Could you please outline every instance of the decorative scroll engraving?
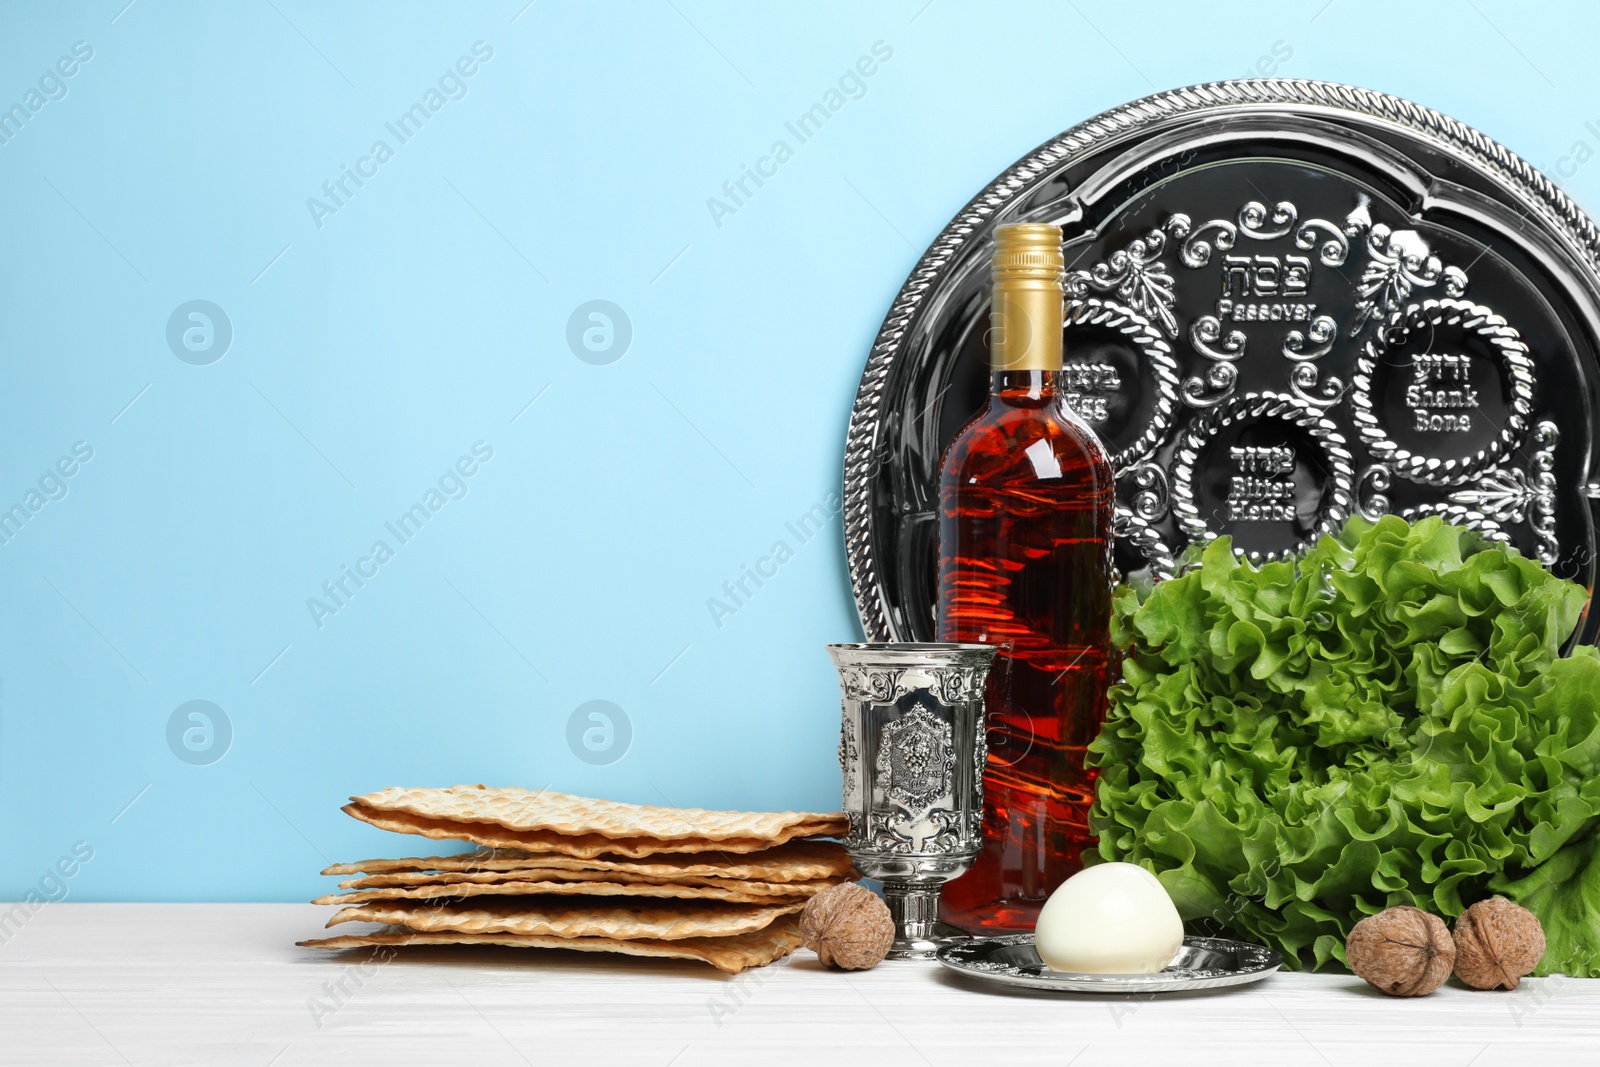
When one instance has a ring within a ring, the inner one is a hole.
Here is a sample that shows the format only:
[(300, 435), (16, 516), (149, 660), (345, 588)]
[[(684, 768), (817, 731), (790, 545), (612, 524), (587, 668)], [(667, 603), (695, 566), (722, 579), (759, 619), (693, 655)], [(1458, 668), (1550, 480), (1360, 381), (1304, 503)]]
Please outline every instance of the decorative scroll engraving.
[(1252, 201), (1245, 204), (1238, 213), (1239, 230), (1246, 236), (1261, 241), (1277, 239), (1287, 235), (1294, 226), (1298, 215), (1295, 205), (1286, 201), (1277, 203), (1273, 209), (1269, 220), (1265, 206), (1259, 202)]
[[(933, 810), (916, 817), (899, 817), (889, 813), (874, 810), (870, 819), (871, 848), (892, 855), (950, 852), (961, 848), (966, 834), (960, 826), (957, 812), (942, 810)], [(977, 832), (981, 832), (981, 816), (980, 812)]]
[[(841, 667), (840, 672), (842, 685), (846, 698), (880, 704), (892, 703), (913, 690), (906, 680), (909, 671), (904, 669), (872, 669), (857, 667)], [(929, 670), (926, 674), (934, 680), (925, 690), (935, 699), (950, 705), (967, 700), (974, 690), (980, 671), (972, 666)]]
[(869, 669), (857, 667), (845, 667), (840, 670), (842, 688), (847, 699), (869, 701), (875, 703), (890, 703), (909, 692), (903, 680), (906, 671), (889, 669)]
[(933, 669), (927, 672), (933, 680), (928, 689), (929, 694), (935, 699), (950, 705), (961, 703), (973, 698), (979, 685), (979, 676), (985, 673), (974, 667), (954, 667), (950, 668)]
[(1556, 532), (1556, 478), (1554, 474), (1555, 451), (1560, 435), (1557, 425), (1547, 420), (1539, 423), (1534, 432), (1534, 439), (1540, 446), (1533, 457), (1531, 478), (1534, 488), (1534, 495), (1531, 524), (1539, 541), (1538, 558), (1547, 567), (1554, 565), (1559, 557), (1560, 547)]
[(841, 719), (841, 730), (838, 753), (843, 785), (843, 805), (846, 811), (851, 811), (859, 796), (859, 775), (857, 769), (859, 758), (859, 750), (854, 721), (849, 716), (847, 712)]
[(1336, 266), (1345, 262), (1349, 251), (1349, 241), (1344, 228), (1324, 219), (1308, 219), (1295, 230), (1299, 210), (1289, 201), (1280, 201), (1269, 211), (1260, 201), (1250, 201), (1241, 207), (1234, 222), (1215, 218), (1188, 230), (1189, 216), (1178, 214), (1170, 217), (1169, 222), (1181, 219), (1183, 228), (1188, 235), (1180, 250), (1180, 259), (1186, 267), (1195, 268), (1208, 265), (1214, 251), (1227, 251), (1233, 248), (1241, 235), (1256, 241), (1268, 241), (1283, 238), (1295, 229), (1294, 243), (1298, 248), (1316, 251), (1319, 260), (1325, 265)]
[(1150, 564), (1153, 573), (1161, 578), (1171, 577), (1176, 567), (1171, 549), (1166, 545), (1155, 525), (1167, 516), (1170, 508), (1170, 490), (1165, 470), (1151, 461), (1127, 469), (1119, 478), (1130, 483), (1135, 488), (1130, 504), (1118, 503), (1113, 522), (1114, 535), (1131, 543)]
[(1523, 522), (1528, 518), (1529, 510), (1535, 496), (1535, 491), (1526, 473), (1522, 470), (1501, 468), (1489, 471), (1479, 476), (1473, 487), (1454, 491), (1447, 496), (1448, 500), (1477, 510), (1482, 515), (1498, 523)]
[(1331, 375), (1326, 381), (1320, 381), (1320, 372), (1316, 365), (1309, 363), (1299, 363), (1290, 372), (1290, 383), (1293, 394), (1303, 401), (1314, 406), (1323, 407), (1334, 404), (1343, 396), (1346, 387), (1340, 378)]
[(1354, 239), (1371, 229), (1370, 205), (1371, 199), (1366, 193), (1358, 193), (1356, 199), (1356, 205), (1346, 217), (1341, 231), (1349, 238)]
[[(1357, 510), (1366, 520), (1374, 522), (1391, 512), (1391, 501), (1386, 494), (1392, 486), (1391, 472), (1388, 467), (1381, 464), (1374, 464), (1363, 469), (1357, 481)], [(1372, 493), (1368, 496), (1363, 496), (1362, 491), (1367, 485), (1371, 487)]]
[(1282, 347), (1283, 357), (1295, 361), (1306, 361), (1319, 359), (1331, 350), (1338, 334), (1337, 325), (1332, 316), (1320, 315), (1311, 322), (1308, 331), (1311, 348), (1306, 348), (1308, 335), (1298, 330), (1291, 330), (1286, 334)]
[[(987, 766), (989, 748), (987, 734), (986, 721), (980, 721), (980, 727), (976, 732), (976, 741), (971, 769), (973, 797), (981, 797), (983, 790), (983, 781)], [(966, 834), (968, 840), (980, 840), (982, 835), (983, 812), (981, 803), (969, 807)], [(958, 847), (958, 842), (951, 847)]]
[(1164, 517), (1170, 506), (1170, 492), (1165, 472), (1157, 465), (1146, 463), (1129, 471), (1131, 479), (1140, 490), (1133, 498), (1133, 513), (1136, 517), (1152, 522)]
[[(1205, 372), (1192, 375), (1183, 384), (1184, 400), (1192, 406), (1209, 409), (1231, 397), (1238, 382), (1237, 368), (1218, 369), (1245, 356), (1247, 336), (1239, 329), (1223, 333), (1223, 322), (1308, 323), (1285, 331), (1280, 353), (1296, 365), (1288, 373), (1290, 393), (1312, 407), (1327, 408), (1341, 400), (1347, 387), (1337, 375), (1325, 378), (1311, 363), (1330, 353), (1339, 333), (1333, 316), (1318, 313), (1311, 295), (1312, 259), (1302, 255), (1268, 255), (1228, 255), (1223, 259), (1222, 296), (1217, 303), (1217, 314), (1198, 316), (1191, 324), (1188, 339), (1196, 352), (1213, 363)], [(1293, 233), (1295, 247), (1314, 252), (1321, 265), (1337, 267), (1345, 262), (1364, 205), (1361, 201), (1340, 226), (1319, 217), (1300, 222), (1298, 208), (1290, 201), (1278, 201), (1270, 210), (1261, 201), (1250, 201), (1240, 208), (1234, 223), (1215, 218), (1193, 228), (1180, 251), (1181, 262), (1192, 269), (1210, 264), (1214, 251), (1231, 251), (1242, 237), (1264, 242), (1282, 239)]]
[(1213, 362), (1204, 376), (1192, 376), (1184, 381), (1182, 389), (1185, 401), (1195, 407), (1213, 407), (1232, 394), (1239, 374), (1232, 363), (1244, 355), (1248, 338), (1240, 331), (1234, 330), (1223, 336), (1220, 322), (1214, 315), (1198, 317), (1191, 325), (1189, 332), (1190, 342), (1198, 353)]
[(1160, 259), (1170, 235), (1181, 237), (1187, 230), (1187, 218), (1179, 215), (1170, 217), (1160, 228), (1150, 230), (1144, 237), (1136, 239), (1087, 271), (1079, 270), (1068, 274), (1066, 283), (1069, 296), (1081, 299), (1089, 296), (1091, 291), (1116, 294), (1120, 302), (1140, 315), (1159, 323), (1168, 336), (1176, 336), (1178, 327), (1173, 310), (1176, 300), (1174, 288), (1175, 281), (1168, 268)]
[(1180, 213), (1170, 217), (1169, 221), (1177, 221), (1185, 239), (1180, 250), (1180, 260), (1186, 267), (1197, 268), (1209, 263), (1214, 250), (1227, 251), (1234, 247), (1238, 230), (1233, 223), (1220, 219), (1214, 219), (1191, 229), (1189, 216)]
[(1207, 315), (1196, 318), (1190, 328), (1189, 335), (1191, 343), (1201, 355), (1211, 360), (1232, 362), (1244, 357), (1248, 338), (1242, 331), (1232, 330), (1224, 338), (1222, 334), (1220, 321), (1214, 316)]
[(1183, 395), (1186, 402), (1197, 407), (1212, 407), (1228, 398), (1234, 390), (1237, 380), (1237, 370), (1232, 364), (1218, 363), (1211, 366), (1203, 379), (1197, 376), (1184, 380)]
[(1431, 287), (1443, 279), (1447, 297), (1460, 297), (1465, 293), (1468, 282), (1467, 274), (1457, 267), (1444, 265), (1425, 240), (1414, 230), (1393, 231), (1382, 223), (1370, 226), (1366, 244), (1369, 260), (1357, 284), (1356, 318), (1350, 330), (1352, 336), (1358, 335), (1374, 319), (1384, 320), (1400, 311), (1409, 301), (1417, 288)]
[[(1324, 265), (1335, 266), (1343, 264), (1348, 257), (1349, 243), (1341, 228), (1328, 221), (1320, 219), (1311, 219), (1306, 222), (1296, 235), (1296, 246), (1309, 250), (1315, 247), (1320, 260)], [(1319, 231), (1323, 236), (1319, 245)]]

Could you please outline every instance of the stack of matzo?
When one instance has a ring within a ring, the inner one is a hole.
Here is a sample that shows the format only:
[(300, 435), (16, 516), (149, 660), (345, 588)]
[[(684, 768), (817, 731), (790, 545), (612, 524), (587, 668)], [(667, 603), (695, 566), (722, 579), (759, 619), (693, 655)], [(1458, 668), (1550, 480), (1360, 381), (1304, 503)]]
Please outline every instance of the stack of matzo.
[(300, 943), (328, 949), (462, 943), (557, 948), (703, 960), (730, 974), (789, 955), (801, 942), (794, 917), (812, 895), (853, 877), (848, 856), (837, 843), (804, 839), (840, 835), (848, 826), (843, 814), (763, 813), (663, 808), (590, 799), (549, 792), (470, 785), (439, 789), (392, 789), (353, 798), (343, 811), (383, 829), (480, 845), (476, 852), (450, 856), (371, 860), (329, 866), (323, 874), (350, 876), (340, 883), (341, 891), (313, 902), (345, 905), (327, 924), (363, 921), (389, 924), (373, 932), (325, 938)]

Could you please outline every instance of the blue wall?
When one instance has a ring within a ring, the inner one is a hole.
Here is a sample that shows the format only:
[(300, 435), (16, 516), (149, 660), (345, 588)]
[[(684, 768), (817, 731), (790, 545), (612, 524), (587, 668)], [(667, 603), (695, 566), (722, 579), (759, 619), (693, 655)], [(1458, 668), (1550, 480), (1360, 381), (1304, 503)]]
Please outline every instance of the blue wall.
[[(0, 509), (22, 503), (28, 519), (0, 545), (0, 843), (0, 897), (39, 885), (74, 899), (297, 900), (319, 891), (324, 863), (413, 847), (339, 814), (344, 796), (393, 784), (519, 783), (647, 802), (764, 808), (827, 808), (836, 802), (836, 685), (821, 644), (857, 634), (837, 522), (804, 541), (786, 526), (837, 491), (847, 412), (869, 341), (918, 253), (969, 197), (1018, 156), (1086, 116), (1158, 89), (1261, 71), (1358, 83), (1428, 103), (1500, 139), (1598, 206), (1600, 106), (1593, 5), (1295, 0), (1202, 8), (1186, 2), (995, 6), (946, 0), (792, 7), (657, 0), (632, 4), (321, 5), (297, 0), (219, 4), (110, 1), (0, 8), (0, 107), (22, 104), (27, 118), (0, 126)], [(863, 59), (841, 110), (804, 144), (785, 129)], [(724, 612), (707, 604), (783, 541), (776, 576)], [(736, 204), (722, 190), (784, 140), (791, 150), (764, 184)], [(610, 329), (581, 306), (611, 301)], [(425, 525), (389, 529), (417, 503)], [(45, 878), (64, 855), (71, 879)]]

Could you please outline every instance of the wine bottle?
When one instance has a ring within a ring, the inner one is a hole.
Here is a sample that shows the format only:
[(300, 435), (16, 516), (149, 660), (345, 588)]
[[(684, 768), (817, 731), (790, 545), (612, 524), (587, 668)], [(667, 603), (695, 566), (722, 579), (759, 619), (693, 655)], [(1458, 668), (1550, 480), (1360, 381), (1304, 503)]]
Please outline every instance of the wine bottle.
[(990, 327), (991, 387), (987, 405), (957, 433), (942, 456), (940, 485), (938, 635), (941, 641), (979, 642), (1000, 646), (986, 693), (989, 747), (984, 777), (984, 847), (972, 870), (945, 887), (942, 919), (973, 933), (1031, 932), (1047, 895), (1080, 867), (1079, 854), (1091, 842), (1086, 816), (1093, 797), (1093, 774), (1084, 768), (1085, 748), (1099, 730), (1112, 655), (1109, 637), (1114, 481), (1107, 452), (1093, 431), (1061, 398), (1064, 257), (1059, 226), (1019, 223), (997, 228)]

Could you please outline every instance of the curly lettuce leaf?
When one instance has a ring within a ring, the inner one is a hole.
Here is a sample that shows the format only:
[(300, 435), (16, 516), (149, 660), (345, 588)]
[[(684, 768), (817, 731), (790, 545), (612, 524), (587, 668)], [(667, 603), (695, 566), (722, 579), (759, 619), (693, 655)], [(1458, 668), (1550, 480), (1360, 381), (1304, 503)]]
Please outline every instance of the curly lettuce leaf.
[(1088, 763), (1100, 772), (1091, 824), (1100, 837), (1098, 859), (1140, 862), (1162, 879), (1186, 920), (1208, 920), (1274, 946), (1295, 966), (1313, 969), (1344, 960), (1344, 938), (1358, 919), (1397, 904), (1411, 904), (1451, 919), (1476, 900), (1498, 893), (1522, 902), (1545, 921), (1548, 948), (1544, 969), (1600, 977), (1600, 864), (1594, 858), (1600, 799), (1600, 660), (1590, 648), (1562, 660), (1560, 647), (1576, 625), (1587, 594), (1515, 552), (1431, 517), (1413, 523), (1390, 517), (1323, 538), (1297, 561), (1254, 566), (1236, 559), (1224, 538), (1188, 560), (1181, 575), (1145, 591), (1118, 593), (1113, 631), (1126, 659)]

